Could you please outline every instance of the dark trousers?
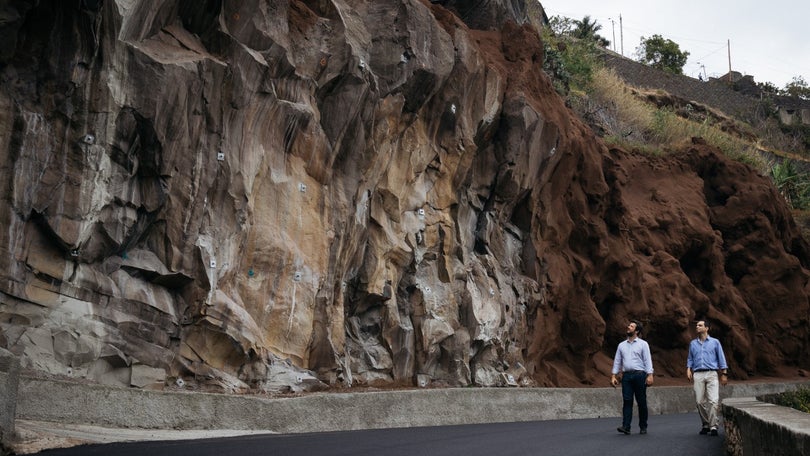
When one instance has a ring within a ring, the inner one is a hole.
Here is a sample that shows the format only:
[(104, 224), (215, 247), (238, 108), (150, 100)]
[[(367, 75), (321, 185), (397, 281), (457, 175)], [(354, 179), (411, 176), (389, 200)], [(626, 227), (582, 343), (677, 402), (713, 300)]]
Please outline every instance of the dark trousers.
[(634, 395), (639, 411), (639, 425), (640, 429), (646, 429), (648, 422), (648, 411), (646, 395), (646, 373), (642, 371), (624, 373), (622, 379), (623, 413), (623, 420), (622, 424), (625, 429), (630, 429), (631, 425), (633, 409), (633, 401)]

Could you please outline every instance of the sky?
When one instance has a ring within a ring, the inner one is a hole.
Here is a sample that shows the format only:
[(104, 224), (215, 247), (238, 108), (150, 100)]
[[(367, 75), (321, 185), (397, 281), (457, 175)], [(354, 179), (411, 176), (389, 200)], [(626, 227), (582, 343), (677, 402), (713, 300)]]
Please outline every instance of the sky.
[(730, 56), (731, 69), (746, 75), (753, 75), (756, 82), (769, 82), (781, 89), (797, 75), (810, 84), (810, 2), (803, 0), (775, 0), (756, 2), (752, 0), (682, 0), (678, 1), (622, 0), (540, 0), (549, 18), (558, 15), (580, 20), (587, 14), (603, 28), (597, 33), (611, 41), (611, 49), (621, 54), (623, 45), (623, 56), (634, 59), (641, 39), (657, 34), (678, 44), (681, 51), (689, 52), (687, 63), (683, 69), (683, 74), (696, 78), (700, 75), (718, 77), (728, 73)]

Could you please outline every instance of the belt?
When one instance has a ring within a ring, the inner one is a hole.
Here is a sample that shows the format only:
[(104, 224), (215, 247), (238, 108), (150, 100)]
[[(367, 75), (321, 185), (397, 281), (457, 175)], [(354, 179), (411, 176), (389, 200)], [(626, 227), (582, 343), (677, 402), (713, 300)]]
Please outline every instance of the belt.
[(695, 372), (701, 372), (714, 371), (714, 369), (696, 369), (692, 371)]
[(627, 370), (629, 371), (624, 371), (625, 374), (634, 374), (647, 373), (643, 370)]

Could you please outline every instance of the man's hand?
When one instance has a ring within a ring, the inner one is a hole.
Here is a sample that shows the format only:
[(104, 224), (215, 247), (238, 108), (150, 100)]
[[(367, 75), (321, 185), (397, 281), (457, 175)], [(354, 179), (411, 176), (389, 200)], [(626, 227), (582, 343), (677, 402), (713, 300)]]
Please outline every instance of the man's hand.
[(726, 373), (720, 373), (719, 375), (719, 379), (722, 386), (726, 386), (728, 382), (728, 378)]
[(610, 381), (612, 386), (615, 387), (619, 384), (617, 383), (619, 383), (617, 378), (616, 375), (612, 375)]
[(646, 385), (648, 386), (652, 386), (654, 382), (654, 378), (653, 374), (648, 374), (646, 378)]
[(688, 380), (692, 381), (692, 370), (689, 368), (687, 368), (687, 376)]

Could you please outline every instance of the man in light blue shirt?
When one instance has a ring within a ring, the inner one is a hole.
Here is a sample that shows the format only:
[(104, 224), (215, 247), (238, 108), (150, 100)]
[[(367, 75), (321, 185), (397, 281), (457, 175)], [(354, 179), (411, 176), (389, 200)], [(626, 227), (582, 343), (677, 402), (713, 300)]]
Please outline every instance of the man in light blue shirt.
[(717, 430), (719, 422), (719, 384), (727, 385), (727, 365), (722, 346), (718, 339), (708, 336), (709, 324), (706, 320), (701, 320), (696, 323), (697, 338), (691, 341), (687, 361), (687, 378), (693, 382), (697, 407), (702, 422), (701, 435), (718, 436)]
[(639, 337), (643, 328), (639, 322), (631, 320), (626, 329), (627, 339), (619, 344), (614, 359), (611, 380), (611, 384), (615, 387), (619, 382), (617, 375), (621, 373), (621, 377), (623, 404), (623, 419), (622, 426), (617, 428), (618, 432), (628, 435), (631, 431), (631, 426), (634, 395), (639, 411), (639, 425), (641, 434), (647, 434), (648, 416), (648, 410), (646, 396), (646, 388), (654, 383), (653, 368), (649, 345)]

